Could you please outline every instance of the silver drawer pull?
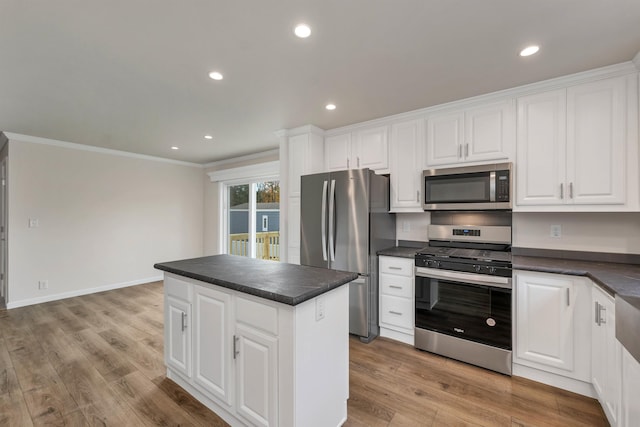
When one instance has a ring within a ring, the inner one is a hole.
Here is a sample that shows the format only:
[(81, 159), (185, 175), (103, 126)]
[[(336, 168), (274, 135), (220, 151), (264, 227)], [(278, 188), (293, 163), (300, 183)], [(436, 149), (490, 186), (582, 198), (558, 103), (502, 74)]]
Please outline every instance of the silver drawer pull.
[(402, 315), (403, 313), (395, 311), (389, 311), (390, 314), (398, 315)]
[(392, 270), (402, 270), (402, 268), (400, 267), (392, 266), (387, 267)]
[(390, 288), (397, 289), (402, 289), (402, 287), (401, 286), (393, 285), (389, 285)]

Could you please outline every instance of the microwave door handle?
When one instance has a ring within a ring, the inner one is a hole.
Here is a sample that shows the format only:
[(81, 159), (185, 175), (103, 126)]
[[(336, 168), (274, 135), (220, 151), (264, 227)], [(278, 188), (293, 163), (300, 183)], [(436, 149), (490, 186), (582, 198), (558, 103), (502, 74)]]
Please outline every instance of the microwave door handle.
[(328, 260), (327, 253), (327, 236), (326, 232), (327, 202), (327, 192), (328, 182), (329, 181), (325, 180), (323, 185), (322, 194), (321, 220), (321, 238), (323, 258), (324, 262)]
[(495, 171), (491, 171), (489, 175), (489, 189), (490, 195), (489, 193), (490, 199), (489, 197), (490, 202), (495, 202), (496, 198), (496, 173)]

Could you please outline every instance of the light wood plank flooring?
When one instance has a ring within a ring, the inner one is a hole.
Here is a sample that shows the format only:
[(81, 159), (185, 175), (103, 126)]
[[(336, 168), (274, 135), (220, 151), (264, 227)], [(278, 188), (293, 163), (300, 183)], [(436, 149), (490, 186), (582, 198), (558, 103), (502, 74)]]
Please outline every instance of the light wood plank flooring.
[[(163, 315), (162, 282), (143, 285), (0, 312), (0, 426), (60, 425), (137, 426), (153, 425), (210, 426), (226, 425), (223, 421), (165, 377), (163, 362)], [(597, 401), (523, 379), (508, 377), (427, 353), (382, 338), (366, 345), (350, 339), (350, 395), (347, 426), (607, 426), (606, 421)]]

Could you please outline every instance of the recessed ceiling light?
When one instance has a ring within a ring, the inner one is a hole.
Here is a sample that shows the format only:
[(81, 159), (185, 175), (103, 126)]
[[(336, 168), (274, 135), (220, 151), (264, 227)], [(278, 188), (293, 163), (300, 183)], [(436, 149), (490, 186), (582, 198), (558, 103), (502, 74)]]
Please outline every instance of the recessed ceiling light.
[(204, 138), (209, 140), (213, 139), (213, 136), (211, 135), (205, 135)]
[(210, 71), (209, 76), (210, 78), (216, 80), (221, 80), (223, 79), (223, 75), (219, 72), (215, 71), (211, 72)]
[(539, 50), (539, 46), (535, 45), (533, 45), (525, 48), (520, 52), (520, 56), (524, 56), (523, 57), (532, 55), (538, 52)]
[(335, 110), (337, 105), (329, 103), (331, 104), (328, 104), (324, 107), (328, 110)]
[(294, 32), (297, 37), (302, 38), (307, 38), (311, 34), (311, 30), (309, 26), (305, 24), (300, 24), (295, 27)]
[(173, 150), (177, 150), (180, 148), (176, 146), (172, 146), (171, 149)]

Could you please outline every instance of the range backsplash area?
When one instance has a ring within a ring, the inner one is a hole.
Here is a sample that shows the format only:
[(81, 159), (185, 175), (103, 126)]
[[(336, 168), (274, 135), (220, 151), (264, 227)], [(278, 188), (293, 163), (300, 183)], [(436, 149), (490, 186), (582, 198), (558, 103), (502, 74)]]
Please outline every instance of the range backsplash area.
[[(520, 248), (530, 248), (629, 254), (640, 254), (640, 213), (631, 212), (627, 213), (521, 213), (513, 212), (513, 246)], [(557, 230), (559, 225), (560, 237), (552, 237), (552, 227)]]

